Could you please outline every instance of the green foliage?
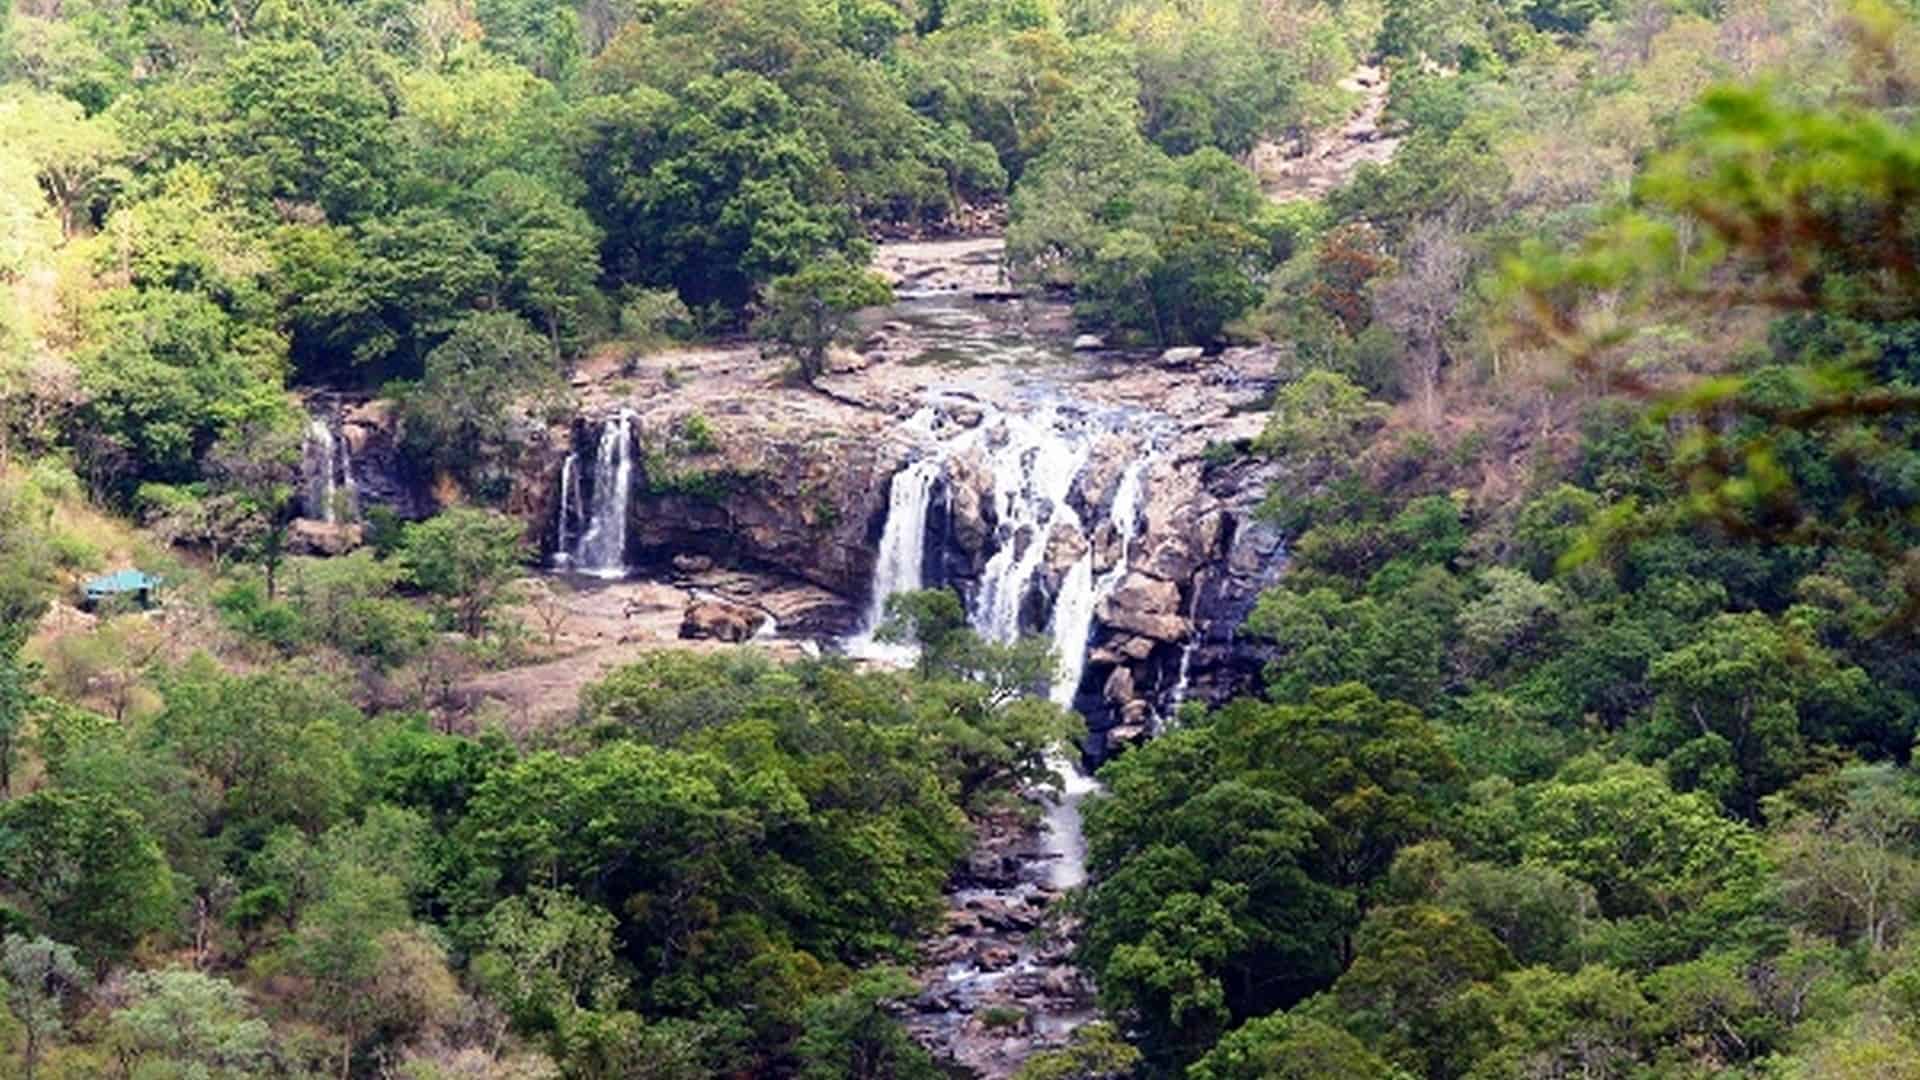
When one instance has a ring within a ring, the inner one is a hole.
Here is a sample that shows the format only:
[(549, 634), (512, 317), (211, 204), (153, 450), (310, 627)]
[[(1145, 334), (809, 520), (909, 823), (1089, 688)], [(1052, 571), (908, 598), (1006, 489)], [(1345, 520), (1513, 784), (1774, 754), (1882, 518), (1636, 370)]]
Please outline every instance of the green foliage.
[(575, 1009), (604, 1009), (616, 1003), (627, 987), (614, 962), (614, 933), (619, 923), (608, 911), (590, 906), (564, 892), (538, 890), (503, 900), (487, 915), (482, 933), (487, 948), (475, 961), (482, 980), (491, 988), (517, 1026), (530, 1031), (565, 1030)]
[(1323, 1022), (1292, 1013), (1283, 1013), (1257, 1019), (1230, 1033), (1186, 1073), (1194, 1080), (1336, 1080), (1357, 1076), (1379, 1077), (1383, 1080), (1400, 1080), (1405, 1076), (1348, 1033)]
[(475, 313), (460, 318), (443, 341), (426, 356), (424, 376), (401, 397), (407, 446), (425, 463), (477, 486), (500, 483), (495, 473), (516, 459), (523, 444), (512, 434), (519, 419), (515, 412), (533, 395), (556, 391), (550, 346), (519, 317), (506, 313)]
[(165, 857), (144, 827), (139, 815), (101, 796), (42, 791), (0, 805), (0, 876), (27, 905), (33, 919), (48, 931), (68, 940), (98, 966), (123, 958), (146, 934), (171, 926), (176, 915), (174, 888)]
[(1074, 284), (1079, 312), (1094, 323), (1128, 331), (1161, 345), (1216, 341), (1226, 326), (1257, 304), (1270, 248), (1260, 235), (1263, 198), (1248, 172), (1212, 147), (1172, 160), (1138, 135), (1136, 116), (1121, 103), (1098, 98), (1078, 103), (1060, 122), (1048, 149), (1036, 158), (1013, 200), (1007, 250), (1015, 272), (1026, 279)]
[(799, 271), (773, 279), (768, 286), (753, 328), (756, 336), (774, 343), (795, 359), (802, 382), (812, 383), (825, 372), (829, 349), (849, 336), (855, 328), (855, 317), (860, 310), (891, 302), (892, 292), (878, 276), (837, 257), (811, 262)]
[(1093, 1021), (1075, 1028), (1069, 1045), (1062, 1049), (1038, 1053), (1029, 1058), (1014, 1075), (1014, 1080), (1110, 1080), (1131, 1075), (1140, 1062), (1140, 1052), (1129, 1044), (1110, 1023)]
[(69, 999), (85, 988), (87, 981), (71, 947), (43, 937), (30, 939), (9, 933), (0, 943), (0, 975), (4, 980), (6, 1006), (21, 1031), (22, 1075), (31, 1080), (50, 1042), (63, 1032)]
[(221, 978), (178, 968), (153, 972), (135, 972), (129, 979), (130, 1003), (112, 1014), (103, 1040), (122, 1061), (129, 1062), (139, 1076), (203, 1076), (213, 1080), (236, 1080), (257, 1074), (268, 1062), (272, 1035), (266, 1022), (260, 1019), (244, 991)]
[(478, 638), (485, 630), (488, 615), (507, 598), (510, 585), (519, 572), (524, 554), (524, 532), (519, 522), (493, 511), (461, 508), (406, 527), (398, 558), (411, 583), (438, 598), (462, 633)]
[(1087, 921), (1081, 955), (1098, 977), (1103, 1003), (1132, 1009), (1146, 1026), (1148, 1056), (1188, 1062), (1201, 1057), (1231, 1023), (1291, 1003), (1328, 984), (1340, 968), (1340, 942), (1350, 930), (1358, 892), (1384, 871), (1398, 845), (1422, 838), (1437, 825), (1440, 793), (1456, 768), (1431, 727), (1411, 708), (1384, 703), (1359, 686), (1317, 692), (1303, 705), (1267, 705), (1245, 700), (1123, 757), (1101, 772), (1111, 794), (1090, 801), (1086, 811), (1093, 886), (1084, 903)]
[(925, 1049), (917, 1044), (887, 1015), (884, 1005), (916, 992), (918, 986), (902, 972), (883, 969), (865, 974), (847, 990), (814, 1003), (804, 1018), (805, 1030), (795, 1046), (803, 1064), (799, 1075), (806, 1080), (837, 1080), (842, 1077), (893, 1078), (900, 1080), (934, 1080), (942, 1075)]
[(693, 307), (716, 301), (737, 309), (745, 306), (755, 285), (801, 269), (823, 249), (862, 253), (851, 219), (835, 198), (840, 181), (820, 138), (794, 124), (795, 103), (777, 84), (747, 70), (694, 80), (677, 100), (645, 87), (608, 100), (590, 116), (590, 140), (583, 168), (607, 238), (606, 265), (617, 282), (672, 286)]

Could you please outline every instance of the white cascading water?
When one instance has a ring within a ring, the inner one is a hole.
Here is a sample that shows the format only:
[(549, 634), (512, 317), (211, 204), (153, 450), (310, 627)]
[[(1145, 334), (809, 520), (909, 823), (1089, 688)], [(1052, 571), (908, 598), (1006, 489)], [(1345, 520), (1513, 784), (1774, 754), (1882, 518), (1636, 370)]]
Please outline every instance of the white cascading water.
[(932, 497), (945, 468), (942, 458), (928, 458), (910, 464), (895, 474), (890, 483), (889, 508), (874, 569), (872, 595), (861, 632), (845, 644), (849, 654), (860, 658), (910, 662), (913, 650), (908, 646), (880, 642), (874, 637), (884, 620), (887, 599), (896, 593), (920, 590), (925, 584), (924, 556), (927, 524)]
[(578, 456), (577, 451), (569, 453), (562, 463), (558, 506), (556, 517), (555, 562), (562, 566), (570, 564), (571, 558), (568, 529), (570, 513), (575, 500), (573, 474), (576, 468)]
[[(627, 569), (625, 561), (633, 465), (632, 452), (634, 413), (624, 409), (604, 422), (596, 450), (591, 497), (586, 508), (584, 531), (570, 554), (571, 565), (578, 572), (598, 577), (615, 578), (625, 576)], [(563, 487), (571, 473), (563, 467)], [(561, 515), (564, 522), (566, 510), (563, 502)]]
[[(1126, 576), (1132, 543), (1139, 528), (1144, 479), (1152, 459), (1141, 457), (1124, 470), (1108, 514), (1118, 534), (1118, 553), (1108, 570), (1095, 579), (1091, 549), (1070, 570), (1055, 601), (1051, 630), (1059, 667), (1051, 691), (1052, 700), (1070, 710), (1084, 672), (1093, 619), (1099, 607)], [(1081, 802), (1099, 786), (1075, 761), (1058, 755), (1051, 762), (1063, 785), (1059, 799), (1047, 808), (1044, 850), (1055, 857), (1049, 864), (1049, 885), (1056, 889), (1070, 889), (1085, 883), (1085, 844), (1081, 821)]]
[(1034, 576), (1042, 566), (1050, 538), (1060, 526), (1084, 531), (1079, 517), (1067, 500), (1074, 482), (1087, 462), (1090, 447), (1086, 441), (1070, 439), (1055, 427), (1056, 415), (1047, 413), (1038, 423), (1010, 416), (1003, 418), (1004, 443), (992, 451), (988, 464), (992, 474), (997, 546), (983, 571), (970, 620), (975, 630), (990, 641), (1011, 642), (1021, 636), (1020, 613)]
[[(1032, 420), (1002, 413), (941, 447), (938, 453), (904, 468), (890, 481), (888, 513), (875, 566), (874, 588), (863, 632), (846, 643), (850, 655), (904, 662), (913, 654), (873, 642), (888, 595), (925, 586), (924, 545), (931, 500), (950, 458), (963, 446), (987, 445), (996, 531), (993, 551), (984, 568), (968, 617), (975, 631), (986, 639), (1009, 644), (1022, 636), (1021, 612), (1056, 529), (1090, 532), (1067, 498), (1092, 453), (1090, 439), (1065, 429), (1057, 412), (1045, 412)], [(1144, 480), (1152, 459), (1142, 458), (1127, 466), (1115, 493), (1109, 516), (1119, 533), (1119, 549), (1113, 566), (1096, 576), (1091, 548), (1069, 568), (1056, 593), (1048, 628), (1060, 665), (1048, 691), (1052, 700), (1070, 709), (1085, 669), (1087, 643), (1099, 605), (1125, 577), (1132, 543), (1140, 524)], [(1057, 890), (1077, 887), (1086, 877), (1080, 804), (1098, 785), (1067, 752), (1054, 752), (1048, 762), (1061, 781), (1060, 796), (1047, 806), (1041, 849), (1049, 857), (1048, 884)], [(908, 425), (929, 433), (935, 424), (930, 410), (921, 410)]]
[(338, 438), (326, 417), (314, 416), (310, 421), (303, 444), (302, 471), (304, 477), (303, 510), (307, 518), (331, 524), (338, 523), (343, 513), (349, 518), (357, 516), (357, 490), (352, 473), (351, 450), (345, 439)]
[(1068, 572), (1056, 598), (1052, 615), (1051, 634), (1059, 666), (1050, 697), (1057, 703), (1070, 709), (1085, 670), (1087, 647), (1096, 611), (1127, 575), (1132, 544), (1140, 525), (1144, 479), (1153, 459), (1144, 456), (1130, 464), (1121, 476), (1109, 512), (1109, 519), (1118, 534), (1118, 550), (1113, 564), (1096, 579), (1093, 571), (1094, 553), (1090, 548)]

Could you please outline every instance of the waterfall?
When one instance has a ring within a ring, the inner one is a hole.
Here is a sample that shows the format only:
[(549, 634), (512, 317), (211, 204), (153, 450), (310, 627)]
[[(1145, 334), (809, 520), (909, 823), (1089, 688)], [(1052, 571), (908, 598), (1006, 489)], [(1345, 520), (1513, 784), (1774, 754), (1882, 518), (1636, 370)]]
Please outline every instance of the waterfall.
[(989, 458), (997, 525), (996, 549), (985, 566), (970, 619), (975, 630), (990, 641), (1010, 642), (1021, 636), (1020, 616), (1023, 602), (1044, 559), (1050, 538), (1060, 526), (1081, 530), (1082, 522), (1067, 500), (1073, 484), (1086, 463), (1090, 448), (1086, 440), (1070, 440), (1054, 427), (1058, 416), (1049, 413), (1040, 424), (1006, 416), (1004, 427), (1006, 441)]
[(302, 510), (309, 519), (335, 524), (341, 520), (343, 510), (349, 521), (357, 516), (357, 487), (353, 479), (351, 449), (346, 440), (337, 436), (329, 418), (316, 415), (310, 418), (302, 448), (303, 502)]
[(330, 426), (324, 418), (316, 416), (310, 419), (303, 448), (303, 472), (306, 476), (304, 513), (311, 519), (332, 523), (336, 513), (334, 501), (337, 488), (333, 465), (335, 439)]
[(1153, 458), (1144, 456), (1131, 463), (1122, 474), (1109, 511), (1109, 520), (1117, 530), (1119, 550), (1111, 567), (1096, 580), (1092, 571), (1094, 556), (1091, 546), (1067, 573), (1054, 604), (1051, 633), (1059, 666), (1050, 697), (1058, 704), (1071, 708), (1085, 670), (1087, 648), (1096, 611), (1127, 575), (1132, 542), (1139, 529), (1144, 479)]
[(574, 486), (574, 473), (578, 458), (577, 451), (571, 451), (562, 463), (559, 498), (556, 516), (555, 561), (558, 565), (565, 566), (571, 562), (568, 530), (570, 515), (575, 503)]
[(944, 459), (930, 458), (912, 463), (896, 473), (890, 483), (889, 506), (874, 570), (872, 592), (862, 632), (846, 644), (849, 654), (871, 659), (887, 659), (904, 663), (911, 659), (911, 648), (877, 642), (874, 637), (883, 622), (887, 599), (896, 593), (914, 591), (924, 587), (925, 536), (931, 500), (944, 471)]
[[(608, 578), (621, 578), (628, 572), (625, 562), (633, 465), (632, 452), (634, 413), (624, 409), (604, 422), (596, 449), (583, 532), (570, 554), (571, 565), (581, 573)], [(570, 471), (563, 466), (563, 485), (571, 479)], [(561, 511), (563, 522), (566, 511), (564, 496)]]

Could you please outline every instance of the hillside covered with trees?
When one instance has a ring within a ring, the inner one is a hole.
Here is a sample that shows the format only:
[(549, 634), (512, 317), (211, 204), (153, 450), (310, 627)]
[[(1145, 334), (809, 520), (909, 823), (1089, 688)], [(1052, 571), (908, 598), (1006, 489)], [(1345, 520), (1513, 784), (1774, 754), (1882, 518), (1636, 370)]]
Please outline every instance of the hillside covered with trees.
[[(1033, 822), (1081, 720), (1050, 700), (1049, 640), (993, 641), (951, 590), (896, 595), (880, 637), (918, 650), (910, 666), (737, 647), (653, 651), (591, 679), (561, 724), (475, 706), (472, 679), (551, 658), (573, 586), (532, 572), (548, 527), (524, 501), (527, 464), (603, 370), (710, 349), (777, 356), (798, 395), (836, 400), (832, 372), (894, 290), (868, 267), (883, 242), (1002, 232), (1008, 289), (1070, 300), (1074, 331), (1141, 369), (1247, 347), (1274, 369), (1257, 438), (1220, 433), (1194, 461), (1210, 481), (1270, 476), (1261, 520), (1286, 538), (1269, 587), (1230, 637), (1255, 684), (1232, 701), (1190, 700), (1103, 766), (1085, 806), (1086, 878), (1057, 902), (1100, 1014), (1018, 1068), (1022, 1080), (1728, 1078), (1824, 1080), (1920, 1076), (1920, 800), (1910, 754), (1920, 717), (1920, 371), (1920, 13), (1898, 0), (592, 0), (10, 0), (0, 18), (0, 1073), (40, 1079), (938, 1077), (901, 1018), (925, 999), (916, 950), (951, 921), (952, 882), (989, 822)], [(308, 401), (333, 395), (377, 402), (435, 512), (366, 511), (351, 553), (295, 552), (311, 471)], [(729, 437), (697, 413), (670, 432), (643, 484), (702, 509), (754, 477), (694, 467)], [(163, 604), (78, 607), (84, 583), (136, 564), (162, 585)], [(837, 492), (807, 488), (809, 527), (834, 528)]]

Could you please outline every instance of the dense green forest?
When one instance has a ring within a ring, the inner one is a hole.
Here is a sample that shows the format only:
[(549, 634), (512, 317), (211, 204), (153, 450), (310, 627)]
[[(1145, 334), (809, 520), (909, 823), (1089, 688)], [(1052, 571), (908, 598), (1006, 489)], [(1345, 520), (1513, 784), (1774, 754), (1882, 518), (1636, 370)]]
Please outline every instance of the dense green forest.
[[(936, 1077), (896, 1019), (914, 952), (982, 815), (1017, 808), (1075, 722), (1041, 697), (1043, 649), (979, 641), (941, 593), (896, 607), (923, 649), (912, 671), (663, 651), (596, 681), (564, 727), (445, 722), (453, 684), (527, 655), (552, 596), (523, 586), (527, 530), (504, 506), (530, 430), (569, 411), (570, 373), (591, 356), (760, 337), (813, 380), (851, 313), (888, 295), (865, 267), (877, 241), (1002, 216), (1014, 280), (1071, 296), (1079, 327), (1137, 347), (1266, 343), (1280, 370), (1263, 436), (1213, 447), (1208, 467), (1277, 466), (1266, 512), (1288, 534), (1289, 569), (1242, 629), (1266, 667), (1259, 694), (1185, 709), (1160, 737), (1107, 763), (1087, 810), (1090, 883), (1069, 901), (1106, 1022), (1023, 1068), (1024, 1078), (1920, 1078), (1920, 789), (1909, 760), (1920, 712), (1920, 396), (1920, 15), (1903, 4), (1759, 0), (559, 0), (0, 0), (0, 372), (0, 1072), (37, 1078)], [(418, 523), (370, 514), (366, 548), (330, 560), (289, 555), (306, 417), (292, 390), (381, 393), (452, 509)], [(1269, 199), (1267, 161), (1327, 137), (1362, 106), (1351, 72), (1381, 67), (1393, 153), (1310, 199)], [(117, 611), (62, 631), (78, 580), (133, 561), (169, 580), (163, 614)]]

